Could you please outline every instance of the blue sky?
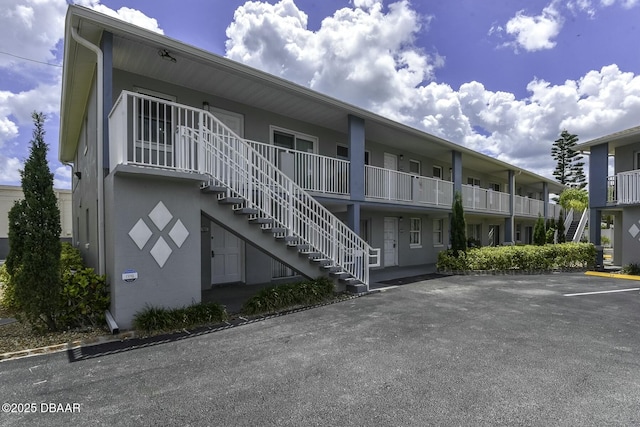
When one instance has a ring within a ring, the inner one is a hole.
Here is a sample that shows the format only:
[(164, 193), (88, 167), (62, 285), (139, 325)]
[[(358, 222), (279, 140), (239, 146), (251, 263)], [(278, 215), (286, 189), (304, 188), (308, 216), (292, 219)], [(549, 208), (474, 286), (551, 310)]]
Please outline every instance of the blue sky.
[[(282, 0), (278, 1), (190, 0), (177, 6), (174, 0), (137, 1), (77, 0), (81, 4), (304, 85), (549, 177), (555, 165), (550, 156), (550, 146), (564, 128), (578, 135), (581, 142), (640, 124), (640, 0), (478, 0), (420, 1), (340, 0)], [(19, 185), (19, 170), (27, 156), (32, 127), (30, 111), (44, 111), (49, 117), (46, 128), (56, 188), (69, 188), (70, 171), (57, 161), (60, 83), (65, 0), (2, 0), (3, 10), (0, 14), (0, 185)]]

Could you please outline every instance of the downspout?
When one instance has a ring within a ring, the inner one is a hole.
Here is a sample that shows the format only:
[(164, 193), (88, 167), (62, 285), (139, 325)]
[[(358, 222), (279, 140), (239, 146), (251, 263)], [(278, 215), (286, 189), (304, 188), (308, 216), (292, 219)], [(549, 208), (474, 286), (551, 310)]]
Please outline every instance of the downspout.
[(102, 275), (105, 274), (105, 241), (104, 220), (104, 192), (103, 151), (104, 142), (103, 115), (103, 82), (104, 78), (103, 63), (103, 53), (100, 48), (80, 36), (75, 28), (71, 25), (71, 34), (74, 40), (83, 46), (95, 53), (97, 58), (97, 151), (98, 195), (98, 266), (98, 274)]

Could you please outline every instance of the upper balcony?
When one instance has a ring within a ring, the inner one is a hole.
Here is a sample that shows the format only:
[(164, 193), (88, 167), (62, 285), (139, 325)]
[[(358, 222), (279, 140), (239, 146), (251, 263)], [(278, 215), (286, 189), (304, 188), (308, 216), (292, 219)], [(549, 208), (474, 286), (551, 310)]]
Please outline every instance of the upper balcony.
[[(197, 172), (203, 155), (198, 147), (182, 146), (179, 132), (198, 132), (204, 111), (183, 105), (143, 95), (124, 92), (117, 101), (110, 115), (110, 160), (112, 168), (118, 164), (131, 164), (140, 166), (182, 171)], [(350, 161), (281, 147), (256, 141), (247, 140), (250, 146), (258, 152), (272, 164), (291, 178), (301, 187), (312, 194), (345, 199), (350, 198)], [(366, 201), (452, 209), (454, 183), (447, 181), (365, 164), (364, 193)], [(462, 184), (463, 206), (468, 212), (510, 215), (510, 195), (506, 193)], [(515, 196), (514, 212), (516, 216), (536, 217), (544, 212), (544, 201)], [(557, 218), (559, 210), (551, 203), (548, 211), (549, 215)]]
[(614, 205), (625, 205), (640, 204), (640, 170), (634, 170), (630, 171), (622, 172), (612, 176), (608, 176), (607, 181), (607, 204)]

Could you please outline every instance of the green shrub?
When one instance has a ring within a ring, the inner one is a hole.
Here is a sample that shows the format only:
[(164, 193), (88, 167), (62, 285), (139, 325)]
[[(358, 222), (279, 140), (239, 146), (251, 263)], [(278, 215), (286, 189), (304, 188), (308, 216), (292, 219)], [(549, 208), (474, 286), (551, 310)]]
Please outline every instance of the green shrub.
[(196, 326), (221, 322), (227, 318), (226, 310), (220, 304), (214, 303), (202, 303), (185, 307), (170, 309), (148, 306), (141, 311), (135, 314), (133, 324), (136, 329), (146, 331), (168, 331), (194, 327)]
[(2, 297), (0, 300), (0, 304), (7, 310), (14, 315), (18, 310), (18, 305), (17, 301), (15, 297), (15, 286), (11, 279), (11, 278), (5, 263), (0, 268), (0, 287), (2, 287)]
[(439, 271), (465, 271), (474, 270), (495, 271), (518, 270), (531, 272), (536, 271), (548, 271), (554, 269), (592, 268), (595, 263), (595, 247), (588, 243), (565, 243), (563, 244), (537, 246), (533, 245), (490, 247), (474, 248), (467, 251), (465, 255), (456, 257), (449, 251), (441, 251), (438, 256), (437, 267)]
[(536, 245), (543, 246), (546, 242), (546, 231), (545, 224), (544, 220), (540, 214), (539, 215), (534, 227), (533, 236), (533, 243)]
[(58, 321), (66, 327), (91, 326), (97, 326), (105, 322), (104, 312), (109, 308), (110, 299), (105, 277), (96, 274), (92, 268), (81, 268), (74, 270), (64, 270), (62, 276), (63, 285), (62, 294), (62, 306), (59, 313)]
[[(56, 301), (53, 317), (58, 328), (71, 328), (87, 326), (97, 326), (104, 322), (104, 313), (110, 306), (109, 290), (104, 276), (100, 276), (94, 273), (93, 269), (85, 268), (79, 251), (68, 243), (61, 243), (60, 272), (61, 289)], [(22, 311), (15, 297), (15, 284), (5, 265), (0, 268), (0, 282), (2, 282), (3, 295), (0, 304), (21, 320)], [(37, 328), (38, 324), (31, 322), (33, 327)]]
[(625, 266), (621, 270), (623, 274), (632, 275), (640, 275), (640, 264), (638, 263), (632, 263)]
[(247, 314), (254, 314), (272, 312), (288, 308), (293, 306), (315, 304), (327, 299), (334, 295), (334, 286), (331, 280), (325, 277), (321, 277), (312, 281), (299, 282), (279, 285), (266, 288), (261, 290), (244, 304), (242, 311)]

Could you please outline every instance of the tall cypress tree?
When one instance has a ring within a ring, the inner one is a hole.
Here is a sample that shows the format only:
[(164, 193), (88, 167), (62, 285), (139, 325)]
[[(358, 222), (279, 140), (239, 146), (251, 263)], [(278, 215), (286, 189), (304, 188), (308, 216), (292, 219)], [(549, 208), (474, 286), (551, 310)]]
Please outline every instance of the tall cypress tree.
[(15, 296), (19, 309), (29, 322), (36, 328), (43, 326), (50, 330), (56, 330), (56, 315), (59, 305), (61, 291), (60, 268), (60, 258), (61, 244), (59, 238), (61, 230), (59, 209), (57, 205), (57, 199), (53, 190), (53, 175), (50, 171), (46, 158), (48, 148), (44, 140), (44, 114), (33, 112), (32, 116), (35, 126), (29, 154), (21, 174), (24, 199), (15, 203), (9, 213), (9, 232), (10, 250), (7, 260), (7, 267), (15, 287)]
[(566, 186), (570, 186), (576, 188), (583, 188), (587, 185), (584, 170), (584, 162), (582, 162), (582, 156), (574, 149), (578, 141), (578, 137), (574, 134), (570, 134), (566, 129), (561, 132), (560, 138), (555, 141), (552, 147), (551, 152), (553, 158), (557, 163), (556, 167), (553, 173), (559, 183)]
[(452, 209), (451, 226), (451, 248), (456, 257), (459, 251), (467, 251), (466, 227), (462, 199), (460, 192), (455, 192)]

